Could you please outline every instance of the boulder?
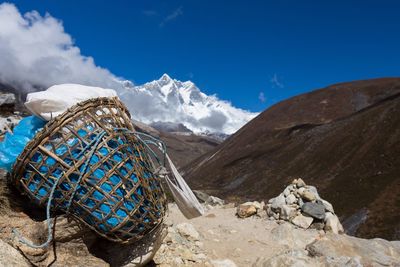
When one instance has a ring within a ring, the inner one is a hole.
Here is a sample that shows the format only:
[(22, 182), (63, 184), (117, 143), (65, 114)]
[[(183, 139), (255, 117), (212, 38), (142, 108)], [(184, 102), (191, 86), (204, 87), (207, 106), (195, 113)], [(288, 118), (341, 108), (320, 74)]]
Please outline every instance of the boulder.
[(256, 206), (251, 203), (253, 202), (247, 202), (249, 203), (240, 204), (237, 208), (237, 213), (238, 217), (242, 218), (246, 218), (255, 215), (257, 212), (257, 208)]
[(305, 202), (301, 207), (301, 209), (303, 213), (312, 217), (320, 220), (324, 220), (325, 218), (325, 206), (320, 202), (314, 202), (316, 203), (310, 202)]
[[(328, 233), (322, 238), (316, 239), (316, 241), (306, 246), (307, 250), (312, 257), (323, 257), (326, 259), (337, 259), (337, 261), (341, 258), (350, 259), (350, 262), (355, 263), (359, 262), (359, 265), (336, 265), (337, 266), (399, 266), (400, 252), (400, 246), (394, 242), (387, 241), (382, 239), (372, 239), (370, 240), (353, 237), (345, 235), (339, 235)], [(327, 265), (330, 266), (336, 266), (334, 265)]]
[(296, 184), (297, 188), (301, 188), (307, 185), (305, 183), (301, 178), (298, 178), (296, 182)]
[(306, 201), (315, 201), (317, 199), (316, 195), (312, 192), (308, 190), (304, 190), (304, 192), (303, 190), (301, 194), (299, 191), (299, 195), (302, 196), (300, 197)]
[(291, 222), (295, 225), (304, 229), (305, 229), (309, 228), (313, 221), (313, 219), (312, 217), (308, 217), (301, 214), (299, 215), (298, 215), (294, 218), (293, 218)]

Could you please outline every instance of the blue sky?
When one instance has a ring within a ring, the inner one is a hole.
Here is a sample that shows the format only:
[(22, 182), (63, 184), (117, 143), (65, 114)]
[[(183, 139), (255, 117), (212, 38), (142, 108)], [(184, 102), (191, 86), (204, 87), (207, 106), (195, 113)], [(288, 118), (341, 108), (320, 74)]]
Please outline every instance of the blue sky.
[(63, 21), (65, 31), (71, 35), (83, 54), (94, 58), (97, 65), (107, 68), (113, 73), (140, 84), (158, 78), (165, 72), (180, 80), (193, 80), (206, 94), (216, 94), (222, 99), (231, 101), (235, 106), (253, 111), (260, 111), (272, 104), (291, 96), (339, 82), (378, 77), (400, 76), (400, 1), (288, 1), (124, 1), (29, 1), (13, 1), (22, 13), (37, 9), (42, 16), (46, 12)]

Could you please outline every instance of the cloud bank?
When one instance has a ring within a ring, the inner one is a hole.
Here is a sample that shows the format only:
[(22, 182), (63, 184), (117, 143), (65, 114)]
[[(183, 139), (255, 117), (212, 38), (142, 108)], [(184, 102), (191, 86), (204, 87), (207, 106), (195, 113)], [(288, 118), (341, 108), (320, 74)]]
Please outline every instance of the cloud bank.
[[(116, 89), (121, 99), (125, 101), (134, 118), (144, 122), (169, 121), (184, 123), (193, 128), (191, 130), (232, 133), (256, 115), (236, 108), (229, 103), (205, 96), (197, 88), (191, 95), (195, 102), (199, 99), (209, 100), (216, 106), (200, 105), (201, 115), (196, 108), (188, 115), (181, 103), (182, 97), (178, 88), (166, 98), (164, 94), (158, 96), (153, 87), (146, 88), (134, 85), (129, 81), (124, 81), (107, 70), (96, 65), (92, 57), (82, 55), (79, 48), (74, 44), (71, 36), (65, 32), (61, 21), (48, 14), (41, 16), (36, 10), (22, 15), (14, 4), (4, 3), (0, 5), (0, 83), (12, 86), (19, 91), (25, 93), (36, 90), (42, 90), (56, 84), (73, 83)], [(183, 14), (183, 9), (180, 7), (164, 18), (163, 24), (170, 22)], [(188, 109), (194, 109), (189, 104)], [(153, 15), (152, 11), (146, 14)]]
[(29, 12), (25, 14), (21, 14), (13, 4), (5, 3), (0, 4), (0, 82), (11, 85), (22, 91), (29, 92), (39, 87), (46, 88), (54, 84), (67, 83), (75, 83), (112, 88), (120, 86), (115, 80), (116, 77), (106, 69), (96, 66), (92, 57), (89, 57), (81, 55), (79, 48), (75, 46), (70, 35), (65, 33), (62, 22), (47, 14), (42, 16), (36, 11)]

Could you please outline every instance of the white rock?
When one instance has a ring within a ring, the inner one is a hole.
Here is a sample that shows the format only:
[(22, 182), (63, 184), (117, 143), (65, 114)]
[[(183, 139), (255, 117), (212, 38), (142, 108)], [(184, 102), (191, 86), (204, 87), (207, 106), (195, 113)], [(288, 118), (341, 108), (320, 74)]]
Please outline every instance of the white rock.
[(326, 211), (328, 211), (334, 214), (335, 213), (333, 208), (332, 204), (325, 200), (321, 199), (322, 203), (324, 206)]
[(305, 183), (301, 178), (298, 178), (296, 184), (297, 188), (301, 188), (307, 185)]
[(181, 235), (189, 240), (196, 241), (198, 241), (200, 237), (200, 235), (196, 230), (192, 224), (188, 223), (181, 223), (176, 226), (176, 228), (177, 232)]
[(301, 195), (305, 190), (305, 188), (303, 187), (298, 189), (297, 188), (297, 193)]
[(286, 198), (285, 200), (286, 204), (290, 205), (296, 203), (297, 203), (297, 199), (293, 194), (289, 194)]
[(344, 232), (343, 226), (341, 224), (337, 216), (329, 212), (328, 212), (326, 213), (325, 214), (325, 225), (324, 230), (326, 231), (330, 231), (336, 234), (340, 234)]
[(283, 193), (286, 198), (290, 193), (289, 187), (286, 187), (284, 191), (283, 192)]
[(289, 220), (295, 217), (297, 213), (297, 210), (294, 208), (287, 205), (283, 205), (281, 208), (280, 217), (280, 219), (285, 220)]
[(274, 198), (271, 203), (271, 207), (273, 210), (277, 210), (281, 208), (281, 206), (286, 204), (285, 198), (283, 194), (280, 194), (280, 195)]
[(313, 222), (313, 218), (304, 216), (301, 214), (293, 218), (291, 222), (295, 225), (305, 229), (309, 228), (309, 227), (312, 223)]

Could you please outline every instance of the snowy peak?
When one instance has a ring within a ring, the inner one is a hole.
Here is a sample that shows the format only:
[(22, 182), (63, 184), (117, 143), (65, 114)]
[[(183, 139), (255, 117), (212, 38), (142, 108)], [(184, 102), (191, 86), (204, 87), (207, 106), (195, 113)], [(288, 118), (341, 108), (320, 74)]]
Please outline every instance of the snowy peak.
[(229, 102), (220, 100), (215, 96), (209, 96), (203, 93), (193, 82), (189, 81), (183, 82), (172, 78), (167, 74), (163, 74), (159, 79), (137, 86), (133, 86), (125, 81), (122, 84), (124, 89), (120, 94), (121, 98), (129, 108), (135, 119), (148, 123), (158, 122), (181, 123), (194, 132), (199, 133), (205, 132), (231, 134), (235, 132), (246, 123), (258, 114), (233, 107)]

